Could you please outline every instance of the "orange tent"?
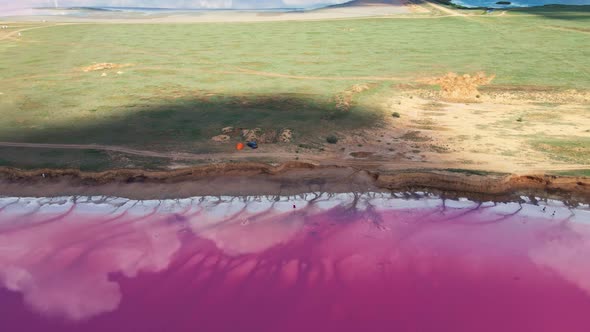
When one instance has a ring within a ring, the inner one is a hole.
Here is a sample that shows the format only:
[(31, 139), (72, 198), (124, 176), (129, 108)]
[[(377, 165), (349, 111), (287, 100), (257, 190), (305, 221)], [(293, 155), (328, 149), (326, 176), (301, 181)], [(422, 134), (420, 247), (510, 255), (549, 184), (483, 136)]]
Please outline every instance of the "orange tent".
[(240, 142), (241, 143), (237, 143), (236, 146), (236, 150), (243, 150), (244, 148), (244, 144)]

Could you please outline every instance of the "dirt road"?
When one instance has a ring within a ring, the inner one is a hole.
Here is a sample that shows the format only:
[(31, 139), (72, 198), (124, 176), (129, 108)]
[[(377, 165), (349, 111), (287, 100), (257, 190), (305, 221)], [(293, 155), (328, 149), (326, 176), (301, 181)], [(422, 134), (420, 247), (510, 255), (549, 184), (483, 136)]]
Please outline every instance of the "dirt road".
[(539, 164), (535, 166), (528, 166), (521, 169), (491, 169), (483, 167), (471, 167), (451, 161), (431, 161), (425, 164), (412, 161), (367, 160), (351, 158), (345, 158), (341, 156), (325, 152), (321, 154), (313, 153), (295, 153), (274, 151), (266, 152), (261, 150), (224, 153), (203, 153), (163, 152), (135, 149), (126, 147), (95, 144), (59, 144), (4, 142), (0, 142), (0, 147), (8, 147), (50, 149), (83, 150), (93, 150), (108, 151), (146, 157), (161, 158), (183, 161), (208, 161), (212, 162), (234, 160), (250, 160), (254, 158), (270, 159), (277, 162), (281, 162), (297, 160), (314, 163), (319, 165), (338, 166), (346, 166), (361, 169), (377, 169), (388, 170), (411, 169), (446, 169), (455, 168), (514, 173), (557, 171), (588, 169), (590, 165), (580, 164), (559, 165), (545, 164)]
[[(121, 146), (112, 146), (96, 144), (57, 144), (33, 143), (0, 142), (0, 147), (38, 148), (53, 149), (80, 150), (95, 150), (116, 152), (133, 155), (148, 157), (173, 159), (180, 160), (199, 160), (222, 159), (241, 159), (257, 157), (277, 157), (277, 152), (266, 152), (256, 151), (253, 153), (225, 153), (203, 154), (175, 152), (161, 152), (135, 149)], [(291, 153), (279, 153), (280, 157), (290, 157), (295, 158), (299, 154)]]
[(259, 71), (243, 68), (238, 68), (234, 71), (214, 71), (215, 73), (228, 74), (242, 74), (258, 76), (284, 78), (306, 80), (343, 80), (347, 81), (360, 80), (387, 81), (397, 81), (406, 79), (408, 78), (396, 77), (370, 76), (316, 76), (294, 75), (284, 74), (280, 73)]
[(45, 25), (26, 28), (20, 29), (13, 31), (10, 32), (4, 35), (0, 35), (0, 41), (8, 39), (12, 39), (20, 33), (27, 31), (38, 29), (50, 28), (52, 27), (66, 25), (78, 24), (76, 23), (56, 23), (58, 24)]

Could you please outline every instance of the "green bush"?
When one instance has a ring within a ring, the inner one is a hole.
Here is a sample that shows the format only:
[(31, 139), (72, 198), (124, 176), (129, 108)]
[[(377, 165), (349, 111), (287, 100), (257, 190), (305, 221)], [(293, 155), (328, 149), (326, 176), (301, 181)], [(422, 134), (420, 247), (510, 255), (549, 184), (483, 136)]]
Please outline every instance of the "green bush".
[(326, 138), (326, 141), (331, 144), (335, 144), (337, 143), (339, 139), (335, 135), (331, 135)]
[(399, 112), (393, 112), (392, 115), (394, 118), (400, 118), (400, 116), (401, 116)]

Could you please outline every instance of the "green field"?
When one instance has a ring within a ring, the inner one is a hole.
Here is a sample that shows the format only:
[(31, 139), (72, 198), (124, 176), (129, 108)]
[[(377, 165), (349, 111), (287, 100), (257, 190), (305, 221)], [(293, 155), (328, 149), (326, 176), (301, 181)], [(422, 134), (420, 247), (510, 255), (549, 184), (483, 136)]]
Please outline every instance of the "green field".
[[(241, 23), (145, 24), (76, 24), (24, 30), (20, 40), (4, 39), (0, 44), (0, 141), (120, 145), (162, 151), (204, 152), (219, 149), (204, 144), (224, 126), (294, 129), (296, 143), (318, 141), (330, 133), (377, 125), (385, 114), (382, 99), (396, 93), (397, 85), (451, 72), (468, 73), (479, 71), (497, 75), (492, 84), (513, 88), (590, 89), (590, 7), (578, 7), (573, 11), (556, 7), (542, 10), (514, 11), (502, 16), (434, 17), (421, 16), (398, 18), (319, 21)], [(352, 110), (338, 113), (334, 96), (359, 83), (374, 83), (373, 88), (356, 95)], [(101, 77), (102, 72), (83, 72), (80, 68), (103, 62), (132, 65), (124, 68), (106, 71), (109, 76)], [(14, 23), (23, 29), (33, 23)]]

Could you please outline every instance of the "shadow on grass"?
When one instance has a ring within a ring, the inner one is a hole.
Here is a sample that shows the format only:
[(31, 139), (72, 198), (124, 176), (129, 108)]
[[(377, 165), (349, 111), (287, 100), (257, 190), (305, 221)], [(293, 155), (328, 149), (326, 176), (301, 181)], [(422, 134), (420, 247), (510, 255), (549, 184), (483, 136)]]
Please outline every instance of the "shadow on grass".
[(146, 157), (93, 149), (78, 150), (72, 149), (26, 148), (0, 147), (0, 166), (24, 169), (78, 169), (84, 171), (102, 171), (110, 169), (133, 168), (137, 168), (153, 170), (158, 170), (165, 169), (170, 163), (170, 159), (166, 158)]
[(22, 128), (0, 132), (0, 141), (65, 144), (97, 144), (126, 146), (152, 150), (167, 151), (208, 152), (220, 145), (210, 144), (210, 137), (221, 134), (221, 128), (228, 126), (251, 129), (258, 128), (277, 131), (287, 128), (293, 130), (295, 142), (311, 142), (325, 139), (327, 134), (377, 125), (382, 117), (382, 113), (378, 110), (356, 106), (347, 111), (338, 110), (334, 100), (311, 95), (292, 94), (284, 95), (252, 95), (234, 96), (198, 93), (169, 99), (153, 98), (146, 98), (132, 104), (86, 110), (81, 110), (63, 122), (40, 128)]

